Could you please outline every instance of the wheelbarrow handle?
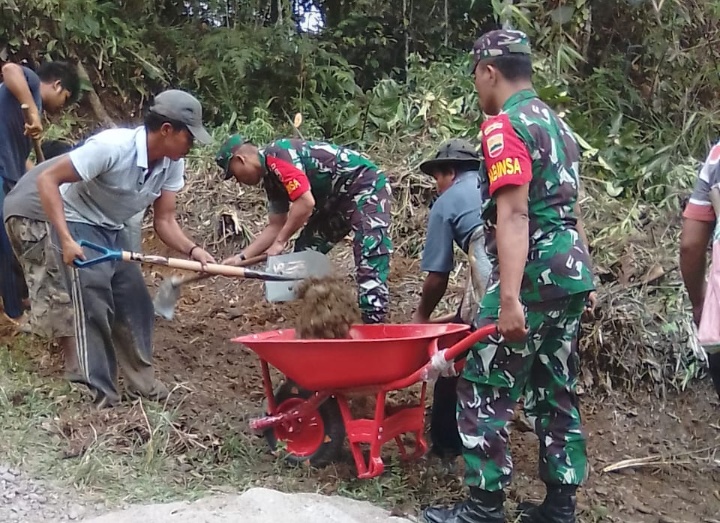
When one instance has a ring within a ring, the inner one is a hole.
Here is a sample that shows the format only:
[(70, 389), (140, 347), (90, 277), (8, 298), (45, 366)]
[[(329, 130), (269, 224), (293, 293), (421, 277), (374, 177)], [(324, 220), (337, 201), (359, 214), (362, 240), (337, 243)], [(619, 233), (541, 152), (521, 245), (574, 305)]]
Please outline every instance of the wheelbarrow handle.
[(101, 256), (100, 256), (87, 260), (74, 259), (73, 263), (76, 267), (81, 268), (87, 267), (108, 261), (118, 261), (123, 259), (122, 255), (122, 251), (113, 249), (95, 244), (86, 240), (80, 240), (78, 243), (79, 246), (101, 253)]
[(446, 361), (451, 361), (475, 344), (483, 340), (492, 336), (498, 336), (497, 324), (489, 324), (476, 330), (455, 344), (445, 350), (444, 357)]
[[(477, 329), (477, 330), (443, 352), (442, 355), (446, 362), (454, 360), (456, 357), (476, 343), (490, 336), (497, 335), (497, 327), (494, 323)], [(410, 386), (420, 381), (425, 380), (427, 375), (433, 364), (432, 360), (409, 376), (405, 377), (383, 386), (383, 391), (399, 390)], [(438, 351), (438, 340), (435, 338), (430, 341), (430, 350), (431, 356), (436, 355)]]

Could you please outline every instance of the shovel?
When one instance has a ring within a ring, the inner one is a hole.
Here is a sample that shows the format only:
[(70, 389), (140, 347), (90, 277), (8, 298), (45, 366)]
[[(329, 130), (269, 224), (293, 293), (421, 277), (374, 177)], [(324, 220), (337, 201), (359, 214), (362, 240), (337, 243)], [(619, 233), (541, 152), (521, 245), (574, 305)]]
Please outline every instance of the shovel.
[[(163, 280), (156, 293), (153, 302), (156, 315), (168, 320), (172, 320), (174, 316), (175, 306), (180, 296), (182, 286), (209, 278), (214, 274), (206, 273), (196, 275), (185, 277), (172, 276)], [(248, 267), (266, 260), (268, 255), (263, 254), (242, 261), (236, 266), (241, 267)]]
[(277, 271), (272, 273), (256, 271), (239, 267), (217, 264), (207, 264), (203, 267), (200, 262), (174, 258), (170, 258), (154, 255), (144, 255), (140, 253), (112, 249), (94, 244), (85, 240), (79, 240), (78, 245), (98, 252), (102, 255), (89, 260), (74, 260), (74, 265), (79, 268), (87, 267), (109, 261), (122, 261), (158, 265), (204, 273), (269, 281), (299, 281), (309, 276), (298, 271), (291, 274)]
[[(36, 163), (38, 164), (44, 162), (44, 156), (42, 150), (41, 145), (39, 140), (32, 138), (33, 145), (36, 157)], [(22, 104), (21, 107), (25, 122), (29, 124), (30, 109), (28, 104)]]
[(271, 302), (281, 302), (293, 300), (296, 296), (295, 291), (301, 280), (311, 277), (324, 277), (332, 272), (332, 267), (328, 258), (318, 251), (308, 250), (268, 257), (267, 270), (270, 274), (299, 275), (294, 281), (272, 280), (267, 280), (265, 284), (266, 299)]
[[(302, 251), (269, 257), (265, 253), (243, 261), (237, 266), (246, 267), (259, 263), (267, 259), (267, 270), (270, 275), (282, 274), (287, 275), (296, 275), (295, 279), (277, 281), (266, 279), (265, 283), (266, 299), (271, 302), (282, 302), (294, 300), (296, 296), (295, 290), (300, 280), (310, 277), (324, 277), (333, 270), (327, 257), (321, 253), (314, 251)], [(174, 309), (180, 294), (180, 286), (202, 280), (214, 275), (207, 272), (197, 275), (183, 278), (171, 277), (165, 280), (160, 286), (153, 301), (156, 314), (164, 319), (171, 320), (174, 316)]]

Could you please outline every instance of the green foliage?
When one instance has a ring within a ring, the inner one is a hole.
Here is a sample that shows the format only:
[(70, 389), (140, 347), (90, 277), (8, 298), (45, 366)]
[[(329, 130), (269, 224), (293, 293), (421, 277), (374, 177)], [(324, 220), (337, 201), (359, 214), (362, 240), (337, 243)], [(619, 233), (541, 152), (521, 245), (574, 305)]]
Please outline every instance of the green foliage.
[[(634, 252), (633, 240), (662, 238), (668, 246), (645, 245), (648, 262), (638, 263), (638, 272), (649, 272), (659, 252), (672, 254), (661, 265), (667, 270), (675, 261), (677, 209), (720, 126), (720, 46), (719, 5), (717, 0), (660, 1), (504, 0), (454, 2), (447, 0), (170, 0), (3, 0), (0, 4), (0, 59), (35, 63), (60, 58), (78, 60), (85, 68), (102, 105), (122, 123), (138, 115), (146, 99), (168, 86), (188, 89), (200, 98), (217, 140), (237, 130), (258, 143), (293, 134), (291, 119), (298, 110), (305, 117), (300, 131), (308, 139), (326, 139), (368, 151), (382, 166), (389, 165), (398, 196), (394, 205), (397, 252), (416, 257), (422, 248), (426, 206), (433, 192), (432, 180), (417, 176), (417, 162), (442, 140), (454, 136), (476, 138), (482, 118), (468, 66), (468, 50), (478, 34), (501, 23), (527, 31), (534, 48), (534, 84), (540, 96), (564, 117), (574, 130), (583, 149), (582, 173), (590, 196), (583, 201), (592, 243), (596, 246), (599, 273), (612, 282)], [(645, 297), (629, 304), (626, 324), (643, 327), (632, 334), (638, 362), (649, 362), (640, 349), (662, 347), (682, 351), (689, 334), (676, 275), (666, 300), (650, 311)], [(310, 35), (297, 16), (300, 5), (319, 8), (325, 28)], [(631, 344), (621, 335), (615, 340), (598, 334), (599, 359)], [(194, 171), (212, 177), (211, 147), (198, 151)], [(607, 285), (608, 295), (622, 298), (607, 316), (617, 334), (614, 316), (628, 298)], [(47, 136), (59, 137), (71, 124), (62, 116)], [(623, 374), (622, 364), (612, 363), (596, 367)], [(658, 223), (663, 229), (648, 236), (648, 223)], [(639, 323), (636, 312), (647, 308)], [(687, 365), (687, 376), (698, 370)]]
[(114, 2), (100, 2), (92, 0), (9, 0), (2, 7), (0, 19), (0, 34), (8, 35), (6, 49), (9, 54), (24, 56), (33, 60), (66, 59), (81, 60), (93, 78), (99, 77), (109, 83), (124, 98), (142, 96), (147, 96), (154, 86), (168, 83), (168, 74), (156, 50), (146, 44), (145, 18), (138, 20), (128, 19), (120, 6)]
[(496, 22), (509, 23), (529, 33), (535, 49), (535, 84), (540, 96), (563, 114), (586, 146), (585, 176), (605, 181), (609, 195), (669, 203), (692, 182), (697, 161), (704, 156), (720, 120), (720, 108), (714, 96), (720, 89), (718, 38), (717, 5), (712, 0), (674, 1), (655, 3), (609, 0), (601, 8), (586, 0), (557, 3), (539, 0), (476, 2), (345, 0), (323, 0), (315, 3), (327, 26), (317, 34), (303, 33), (289, 6), (313, 2), (283, 3), (287, 12), (278, 12), (276, 2), (145, 0), (6, 0), (0, 7), (0, 48), (10, 59), (38, 61), (70, 57), (81, 61), (107, 107), (120, 111), (171, 85), (193, 90), (204, 102), (208, 121), (228, 124), (260, 139), (286, 129), (290, 116), (299, 110), (304, 116), (303, 135), (363, 147), (395, 137), (423, 136), (435, 141), (454, 136), (475, 137), (481, 120), (465, 51), (481, 29), (489, 29)]

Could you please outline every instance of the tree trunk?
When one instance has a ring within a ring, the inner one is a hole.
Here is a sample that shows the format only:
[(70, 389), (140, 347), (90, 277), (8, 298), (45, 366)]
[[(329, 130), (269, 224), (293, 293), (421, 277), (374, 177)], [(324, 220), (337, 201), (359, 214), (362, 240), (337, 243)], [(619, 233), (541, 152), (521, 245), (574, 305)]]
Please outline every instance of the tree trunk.
[(513, 28), (512, 23), (512, 8), (511, 10), (513, 4), (512, 0), (506, 0), (503, 3), (503, 7), (499, 15), (501, 25), (503, 29), (508, 30)]
[(87, 72), (82, 63), (83, 62), (76, 57), (75, 57), (78, 74), (88, 82), (91, 88), (88, 94), (88, 99), (94, 114), (99, 121), (106, 127), (115, 128), (117, 126), (105, 109), (97, 93), (92, 85), (92, 82)]
[(449, 38), (449, 17), (448, 0), (444, 0), (444, 12), (445, 28), (444, 41), (444, 45), (447, 49), (448, 46)]
[(403, 0), (403, 18), (404, 40), (404, 54), (405, 74), (405, 78), (407, 79), (409, 72), (408, 57), (409, 59), (409, 25), (410, 25), (408, 9), (408, 0)]

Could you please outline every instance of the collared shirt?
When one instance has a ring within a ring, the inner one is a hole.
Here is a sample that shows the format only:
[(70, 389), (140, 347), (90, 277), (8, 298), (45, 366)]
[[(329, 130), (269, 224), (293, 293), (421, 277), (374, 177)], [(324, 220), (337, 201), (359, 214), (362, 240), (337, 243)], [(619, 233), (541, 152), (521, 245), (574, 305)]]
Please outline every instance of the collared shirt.
[(68, 153), (71, 161), (82, 182), (61, 185), (61, 189), (67, 221), (85, 223), (119, 231), (128, 219), (145, 209), (159, 197), (162, 191), (179, 191), (184, 185), (184, 160), (173, 161), (166, 157), (161, 160), (149, 171), (147, 148), (147, 134), (143, 125), (134, 129), (112, 129), (101, 132), (91, 137), (80, 147)]
[(290, 204), (308, 191), (311, 191), (316, 203), (316, 208), (323, 208), (334, 197), (353, 197), (352, 185), (365, 170), (379, 171), (378, 167), (363, 155), (350, 149), (325, 142), (306, 141), (297, 139), (282, 139), (272, 142), (259, 150), (259, 160), (265, 171), (263, 182), (268, 199), (269, 214), (284, 214), (288, 212)]
[(430, 211), (426, 241), (421, 263), (421, 271), (447, 273), (452, 271), (454, 264), (453, 242), (467, 254), (469, 241), (472, 234), (482, 223), (481, 212), (483, 199), (482, 190), (478, 185), (478, 171), (466, 171), (457, 175), (451, 186), (438, 197)]
[(514, 94), (506, 101), (500, 114), (489, 118), (482, 124), (482, 144), (485, 169), (482, 176), (488, 181), (490, 198), (484, 203), (483, 214), (487, 251), (493, 266), (491, 281), (483, 300), (484, 314), (495, 314), (499, 308), (499, 266), (497, 242), (497, 208), (496, 191), (502, 187), (528, 185), (528, 223), (529, 241), (527, 258), (520, 293), (525, 304), (545, 302), (592, 291), (594, 287), (589, 254), (577, 228), (578, 217), (574, 212), (580, 186), (579, 162), (581, 157), (579, 147), (571, 129), (531, 88)]
[[(9, 182), (11, 186), (18, 181), (25, 172), (27, 160), (31, 151), (32, 143), (30, 138), (24, 135), (24, 127), (25, 123), (20, 104), (4, 83), (0, 83), (0, 177)], [(41, 82), (37, 74), (27, 67), (22, 67), (30, 92), (39, 111), (42, 116), (42, 100), (40, 92), (40, 86)]]

